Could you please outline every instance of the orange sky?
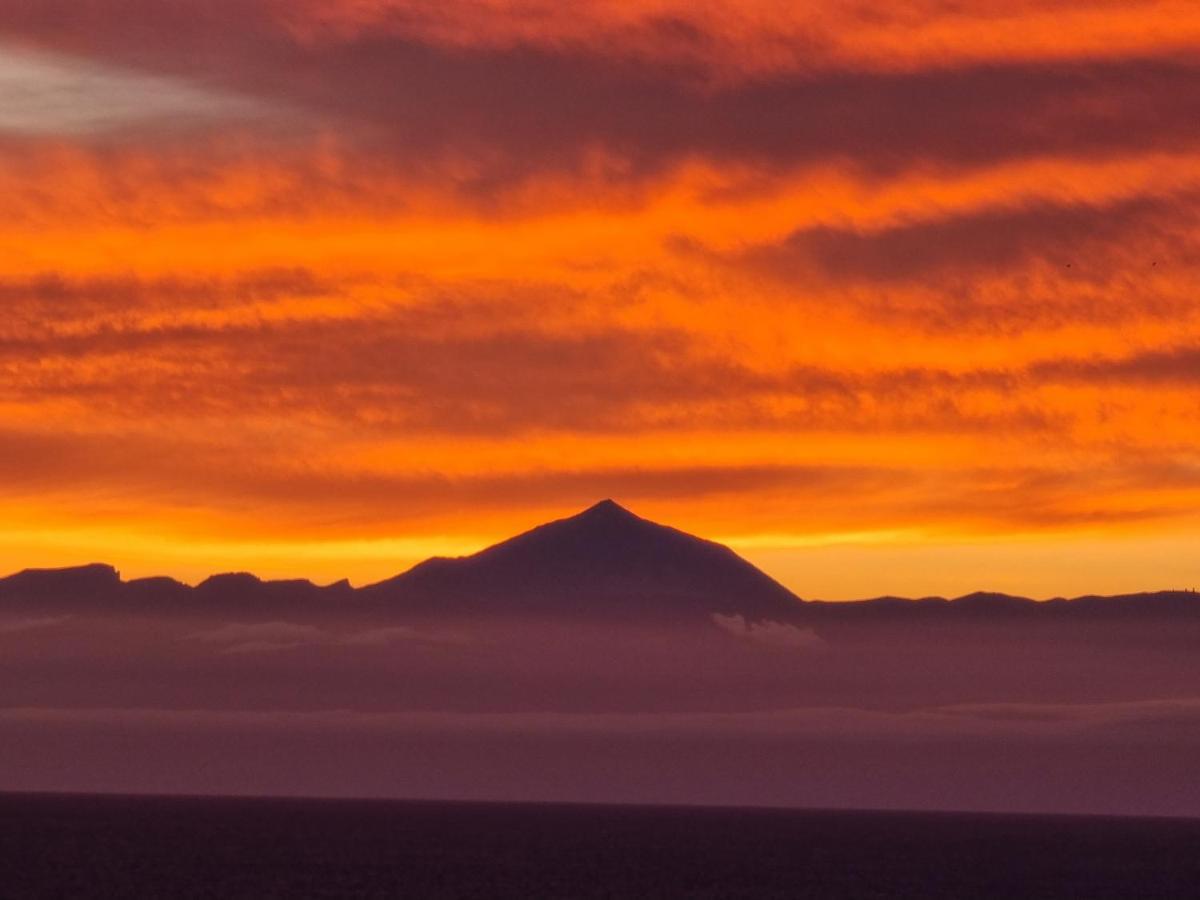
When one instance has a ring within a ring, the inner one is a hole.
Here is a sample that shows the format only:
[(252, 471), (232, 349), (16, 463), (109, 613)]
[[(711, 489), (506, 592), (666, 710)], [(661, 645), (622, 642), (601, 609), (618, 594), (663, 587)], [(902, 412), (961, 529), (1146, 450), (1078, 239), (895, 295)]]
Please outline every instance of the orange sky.
[(1196, 585), (1200, 512), (1200, 11), (1193, 2), (1112, 0), (863, 3), (487, 0), (236, 0), (167, 5), (158, 0), (0, 0), (0, 569), (106, 560), (128, 575), (167, 573), (190, 579), (227, 569), (368, 583), (435, 553), (461, 553), (610, 495), (644, 515), (729, 542), (805, 597), (948, 593), (991, 587), (1041, 596)]

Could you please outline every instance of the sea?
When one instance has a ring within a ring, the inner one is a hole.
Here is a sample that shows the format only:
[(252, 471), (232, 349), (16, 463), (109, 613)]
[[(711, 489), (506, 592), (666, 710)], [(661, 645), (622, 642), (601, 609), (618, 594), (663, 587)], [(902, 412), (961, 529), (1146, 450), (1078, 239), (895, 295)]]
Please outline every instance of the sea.
[(1200, 820), (935, 813), (402, 801), (0, 794), (0, 898), (567, 898), (956, 898), (1122, 898), (1200, 898)]

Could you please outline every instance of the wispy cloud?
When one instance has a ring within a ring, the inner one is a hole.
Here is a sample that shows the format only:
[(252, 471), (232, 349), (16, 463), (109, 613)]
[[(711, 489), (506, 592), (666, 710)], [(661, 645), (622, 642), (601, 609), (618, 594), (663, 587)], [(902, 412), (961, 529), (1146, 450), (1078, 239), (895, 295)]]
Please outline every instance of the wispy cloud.
[(142, 708), (0, 708), (0, 721), (31, 724), (72, 724), (110, 727), (115, 724), (203, 729), (265, 729), (287, 731), (379, 732), (473, 734), (571, 734), (696, 737), (730, 737), (767, 736), (841, 740), (945, 739), (990, 740), (1009, 738), (1056, 740), (1086, 736), (1136, 742), (1153, 728), (1169, 728), (1179, 742), (1190, 744), (1200, 740), (1200, 699), (1186, 698), (1086, 704), (1017, 704), (1005, 703), (925, 707), (901, 712), (849, 707), (813, 707), (729, 713), (636, 713), (582, 714), (551, 712), (473, 713), (435, 712), (366, 712), (350, 710), (222, 710)]
[(715, 625), (737, 638), (774, 647), (796, 649), (811, 649), (822, 645), (823, 641), (812, 629), (771, 621), (753, 622), (740, 615), (725, 615), (717, 613), (712, 616)]
[(91, 60), (11, 46), (0, 46), (0, 133), (6, 131), (30, 134), (79, 135), (103, 133), (136, 126), (165, 125), (192, 127), (198, 124), (261, 117), (267, 108), (251, 99), (183, 79), (141, 72)]
[(0, 635), (20, 634), (29, 631), (50, 628), (61, 624), (72, 618), (69, 614), (64, 616), (0, 618)]
[(470, 642), (470, 638), (460, 632), (444, 629), (432, 629), (409, 626), (382, 626), (362, 629), (346, 628), (333, 629), (279, 620), (256, 623), (229, 623), (220, 627), (188, 634), (183, 639), (218, 645), (221, 653), (234, 655), (268, 653), (318, 646), (337, 648), (383, 648), (402, 643), (411, 643), (433, 645), (456, 645)]

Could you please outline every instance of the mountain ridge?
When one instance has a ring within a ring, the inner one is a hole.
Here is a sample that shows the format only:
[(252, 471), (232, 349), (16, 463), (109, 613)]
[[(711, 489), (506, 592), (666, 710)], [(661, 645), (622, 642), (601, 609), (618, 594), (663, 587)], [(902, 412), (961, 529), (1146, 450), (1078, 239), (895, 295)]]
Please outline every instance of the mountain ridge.
[(323, 586), (306, 579), (265, 580), (247, 572), (218, 573), (193, 586), (165, 576), (122, 580), (116, 567), (102, 563), (52, 569), (26, 569), (0, 579), (0, 602), (166, 605), (198, 601), (206, 607), (320, 607), (327, 604), (414, 614), (665, 617), (722, 614), (753, 620), (853, 620), (858, 618), (931, 617), (1036, 617), (1136, 615), (1200, 615), (1200, 595), (1188, 590), (1151, 591), (1107, 596), (1091, 594), (1042, 600), (996, 592), (978, 591), (952, 598), (937, 596), (910, 599), (890, 595), (854, 601), (804, 600), (725, 546), (640, 517), (608, 498), (576, 514), (542, 524), (467, 556), (431, 557), (390, 578), (356, 588), (345, 579)]

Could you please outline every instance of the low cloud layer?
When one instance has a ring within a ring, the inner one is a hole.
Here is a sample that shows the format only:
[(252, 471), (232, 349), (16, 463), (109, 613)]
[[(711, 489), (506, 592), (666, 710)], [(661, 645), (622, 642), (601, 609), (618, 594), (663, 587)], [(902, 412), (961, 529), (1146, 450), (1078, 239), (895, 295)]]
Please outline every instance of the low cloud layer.
[(558, 713), (471, 713), (419, 712), (369, 713), (346, 710), (297, 711), (293, 710), (232, 711), (98, 708), (0, 708), (0, 720), (12, 726), (61, 725), (100, 727), (158, 727), (176, 730), (242, 730), (290, 733), (321, 732), (351, 736), (357, 733), (485, 735), (591, 735), (690, 739), (736, 739), (770, 737), (831, 741), (858, 739), (884, 741), (957, 739), (1000, 742), (1018, 740), (1056, 740), (1085, 737), (1099, 741), (1139, 742), (1168, 740), (1188, 745), (1200, 744), (1200, 698), (1085, 704), (984, 704), (935, 707), (898, 712), (839, 707), (770, 710), (740, 713), (586, 714)]
[(373, 607), (332, 596), (280, 616), (228, 615), (195, 598), (164, 608), (98, 608), (67, 616), (7, 615), (0, 634), (0, 730), (20, 738), (0, 743), (0, 789), (142, 791), (730, 803), (1200, 814), (1194, 774), (1200, 735), (1200, 701), (1190, 689), (1199, 632), (1191, 618), (1078, 619), (990, 617), (929, 620), (827, 617), (808, 627), (722, 615), (679, 624), (575, 618), (451, 618)]
[(714, 614), (713, 620), (717, 626), (738, 638), (780, 648), (805, 649), (820, 646), (822, 642), (813, 630), (779, 622), (765, 621), (759, 622), (747, 621), (744, 616)]
[(268, 621), (257, 623), (231, 623), (212, 629), (188, 634), (182, 639), (216, 645), (222, 654), (243, 654), (268, 653), (307, 647), (387, 647), (396, 643), (411, 642), (431, 644), (457, 644), (469, 641), (462, 633), (448, 630), (424, 630), (420, 628), (400, 625), (389, 625), (358, 630), (328, 629), (309, 624), (301, 624), (284, 621)]
[(36, 629), (51, 628), (68, 621), (71, 617), (70, 615), (56, 616), (0, 617), (0, 634), (4, 635), (17, 634)]

